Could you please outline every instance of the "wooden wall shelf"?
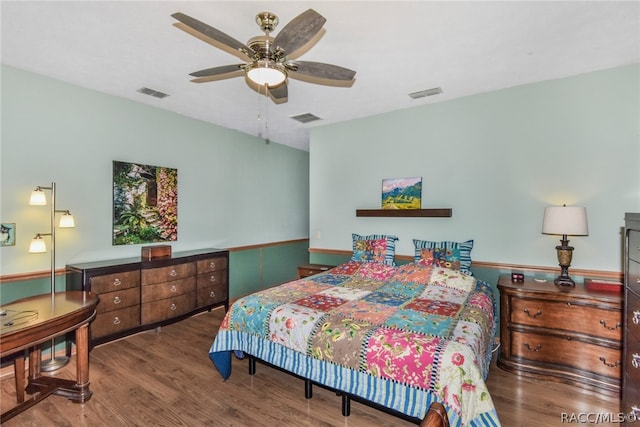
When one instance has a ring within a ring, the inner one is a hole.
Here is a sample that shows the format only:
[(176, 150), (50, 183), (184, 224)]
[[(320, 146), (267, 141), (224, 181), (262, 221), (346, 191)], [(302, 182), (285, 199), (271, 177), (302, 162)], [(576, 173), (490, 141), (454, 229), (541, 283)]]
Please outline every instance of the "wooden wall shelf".
[(403, 209), (397, 210), (393, 209), (356, 209), (356, 217), (452, 217), (452, 208), (437, 208), (435, 209)]

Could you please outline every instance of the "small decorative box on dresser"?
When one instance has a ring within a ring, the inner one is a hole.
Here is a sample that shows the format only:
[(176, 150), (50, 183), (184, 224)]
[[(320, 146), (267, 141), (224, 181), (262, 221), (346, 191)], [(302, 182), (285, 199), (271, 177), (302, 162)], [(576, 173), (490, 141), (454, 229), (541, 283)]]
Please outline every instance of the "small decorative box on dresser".
[(640, 213), (626, 213), (625, 218), (625, 298), (624, 321), (624, 347), (622, 393), (622, 400), (621, 411), (627, 414), (632, 413), (640, 420)]
[(306, 264), (298, 266), (298, 279), (321, 273), (327, 271), (335, 266), (331, 265), (317, 264)]
[(184, 317), (222, 305), (228, 310), (228, 251), (220, 249), (205, 249), (175, 253), (169, 258), (162, 258), (150, 261), (143, 261), (139, 258), (118, 259), (66, 265), (66, 290), (79, 290), (90, 291), (99, 296), (96, 319), (90, 324), (90, 338), (92, 346), (173, 321), (179, 320)]
[(551, 281), (540, 283), (527, 276), (523, 282), (512, 282), (510, 276), (500, 276), (498, 283), (500, 294), (500, 334), (501, 344), (497, 365), (506, 370), (523, 375), (581, 385), (588, 388), (596, 388), (614, 393), (620, 393), (622, 354), (622, 292), (589, 290), (579, 283), (574, 287), (558, 287)]

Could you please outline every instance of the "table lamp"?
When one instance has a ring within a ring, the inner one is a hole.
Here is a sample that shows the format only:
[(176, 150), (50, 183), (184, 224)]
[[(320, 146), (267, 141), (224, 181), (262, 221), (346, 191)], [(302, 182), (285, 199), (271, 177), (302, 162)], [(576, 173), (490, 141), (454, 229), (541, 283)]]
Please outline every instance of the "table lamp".
[(586, 207), (568, 207), (564, 205), (561, 207), (545, 207), (542, 229), (542, 234), (561, 235), (560, 245), (556, 246), (558, 262), (561, 269), (561, 273), (553, 282), (559, 286), (575, 286), (575, 281), (568, 275), (568, 270), (572, 260), (572, 253), (574, 248), (568, 245), (569, 241), (567, 236), (583, 236), (588, 235), (588, 229), (586, 211)]

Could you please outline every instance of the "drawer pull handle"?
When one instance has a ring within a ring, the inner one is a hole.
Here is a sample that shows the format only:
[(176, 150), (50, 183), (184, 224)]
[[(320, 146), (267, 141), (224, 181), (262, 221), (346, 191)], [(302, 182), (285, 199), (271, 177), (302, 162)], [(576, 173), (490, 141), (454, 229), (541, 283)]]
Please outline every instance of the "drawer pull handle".
[(215, 268), (216, 266), (215, 261), (211, 261), (210, 264), (210, 268)]
[(530, 312), (526, 307), (523, 311), (530, 317), (533, 318), (537, 318), (541, 316), (542, 314), (542, 313), (539, 309), (533, 316)]
[(536, 348), (531, 347), (529, 343), (525, 343), (524, 346), (530, 351), (537, 352), (541, 350), (542, 346), (543, 345), (539, 344), (538, 345), (534, 347)]
[(120, 321), (119, 317), (115, 316), (117, 317), (114, 317), (113, 322), (114, 325), (117, 325), (121, 323), (121, 319)]
[(118, 304), (122, 302), (120, 297), (119, 296), (115, 296), (113, 300), (114, 305), (115, 304)]
[(609, 330), (616, 330), (622, 326), (623, 325), (619, 322), (616, 323), (614, 327), (607, 326), (606, 321), (607, 320), (601, 319), (599, 323), (605, 328)]
[(210, 293), (210, 297), (215, 297), (216, 296), (214, 291), (211, 291)]
[(640, 356), (638, 353), (634, 353), (632, 356), (632, 366), (637, 369), (640, 368)]
[(210, 278), (210, 282), (216, 282), (216, 277), (215, 275), (211, 275)]
[(113, 285), (115, 286), (118, 286), (122, 284), (121, 280), (117, 278), (113, 281)]
[(173, 292), (176, 292), (177, 290), (177, 289), (175, 285), (172, 285), (170, 289), (172, 293)]
[(171, 270), (170, 275), (172, 277), (178, 276), (177, 275), (177, 274), (176, 270)]
[(607, 362), (605, 357), (601, 357), (603, 356), (599, 357), (599, 360), (603, 362), (603, 364), (609, 367), (614, 368), (620, 366), (621, 362), (618, 360), (613, 364)]
[(178, 308), (177, 307), (175, 303), (172, 303), (170, 307), (171, 310), (174, 311)]
[(634, 310), (632, 320), (635, 325), (636, 325), (640, 324), (640, 311)]

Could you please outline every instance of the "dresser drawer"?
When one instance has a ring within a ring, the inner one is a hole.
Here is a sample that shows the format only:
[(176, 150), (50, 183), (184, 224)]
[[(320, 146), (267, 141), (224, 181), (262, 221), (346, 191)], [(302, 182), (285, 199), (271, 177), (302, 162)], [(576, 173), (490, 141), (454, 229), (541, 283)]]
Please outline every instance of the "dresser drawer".
[(97, 315), (90, 327), (92, 340), (136, 327), (140, 325), (140, 310), (138, 305), (111, 311)]
[(194, 275), (183, 279), (166, 282), (150, 285), (141, 286), (141, 301), (144, 303), (170, 298), (183, 294), (195, 291), (196, 285), (196, 279)]
[(143, 303), (141, 307), (141, 318), (143, 324), (159, 322), (162, 321), (185, 314), (195, 309), (196, 299), (196, 293), (194, 291), (173, 297), (147, 303)]
[(128, 271), (91, 277), (90, 282), (91, 292), (98, 294), (129, 288), (140, 286), (140, 274), (139, 270), (134, 270), (132, 271)]
[(118, 309), (139, 305), (140, 301), (140, 288), (138, 287), (103, 293), (99, 295), (99, 303), (96, 310), (98, 314)]
[(207, 259), (197, 261), (197, 270), (198, 274), (227, 269), (228, 262), (227, 261), (227, 257), (215, 257)]
[(640, 294), (640, 263), (630, 259), (626, 262), (628, 262), (628, 270), (626, 279), (628, 288), (639, 294)]
[(626, 360), (628, 363), (626, 367), (626, 373), (631, 382), (635, 384), (640, 384), (640, 341), (635, 339), (631, 339), (626, 341)]
[(621, 310), (608, 310), (596, 307), (580, 305), (572, 302), (567, 302), (519, 298), (512, 300), (511, 322), (516, 324), (567, 329), (574, 333), (581, 333), (603, 338), (622, 340), (623, 319)]
[(511, 336), (511, 352), (514, 356), (534, 361), (555, 364), (580, 369), (588, 369), (591, 373), (613, 378), (620, 379), (621, 375), (622, 353), (621, 349), (604, 347), (590, 343), (579, 341), (570, 336), (554, 336), (532, 333), (512, 331)]
[(636, 230), (628, 230), (628, 257), (633, 260), (640, 262), (640, 231)]
[[(625, 414), (635, 412), (639, 420), (640, 418), (640, 382), (632, 381), (627, 374), (624, 379), (624, 386), (622, 399), (621, 406), (621, 412)], [(625, 425), (633, 426), (637, 423), (632, 423), (630, 424), (622, 424)]]
[(629, 340), (633, 339), (640, 340), (640, 298), (635, 294), (631, 292), (626, 292), (627, 320), (627, 335), (626, 339)]
[(228, 288), (225, 283), (220, 283), (214, 286), (204, 287), (198, 287), (197, 294), (197, 306), (202, 307), (219, 303), (226, 300), (228, 295)]
[(198, 289), (205, 287), (208, 287), (216, 285), (227, 285), (227, 278), (226, 271), (224, 270), (222, 271), (213, 271), (208, 273), (202, 274), (197, 275), (197, 285)]
[(171, 281), (195, 275), (196, 273), (196, 265), (195, 261), (190, 263), (178, 264), (170, 266), (146, 269), (142, 269), (142, 285), (146, 285)]

